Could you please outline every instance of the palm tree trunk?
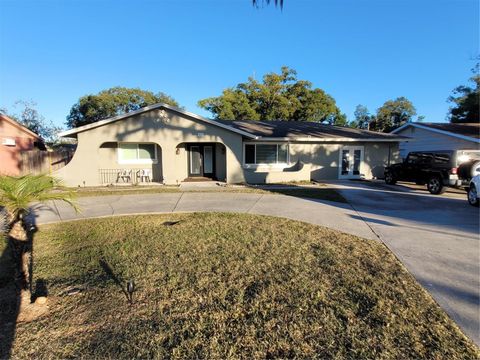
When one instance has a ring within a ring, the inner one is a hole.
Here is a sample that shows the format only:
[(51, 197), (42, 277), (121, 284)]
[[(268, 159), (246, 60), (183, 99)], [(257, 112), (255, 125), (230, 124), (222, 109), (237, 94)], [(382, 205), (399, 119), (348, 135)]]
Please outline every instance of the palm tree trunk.
[(9, 241), (11, 245), (13, 258), (14, 256), (16, 285), (21, 290), (21, 307), (30, 303), (31, 302), (32, 282), (32, 274), (31, 270), (32, 266), (32, 237), (28, 236), (22, 215), (13, 221), (8, 235)]

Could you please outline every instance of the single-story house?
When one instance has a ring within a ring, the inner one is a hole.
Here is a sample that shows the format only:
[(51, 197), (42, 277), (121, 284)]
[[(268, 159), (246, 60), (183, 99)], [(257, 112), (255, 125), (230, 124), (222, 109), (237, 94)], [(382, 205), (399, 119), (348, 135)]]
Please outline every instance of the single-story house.
[(36, 134), (14, 120), (4, 114), (0, 114), (0, 174), (16, 176), (22, 174), (22, 153), (35, 150), (45, 150), (45, 146), (42, 139)]
[(405, 158), (409, 152), (416, 151), (460, 150), (480, 150), (480, 123), (465, 123), (461, 124), (451, 123), (423, 123), (414, 122), (408, 123), (392, 131), (392, 134), (408, 137), (407, 141), (401, 142), (399, 146), (400, 157)]
[(115, 183), (152, 181), (167, 184), (178, 184), (186, 180), (213, 179), (230, 183), (271, 183), (310, 180), (383, 177), (384, 166), (397, 159), (399, 142), (405, 140), (402, 136), (308, 122), (269, 121), (221, 121), (208, 119), (184, 110), (164, 104), (156, 104), (122, 115), (103, 120), (63, 132), (59, 136), (76, 138), (78, 142), (77, 149), (70, 163), (56, 173), (68, 186), (95, 186)]

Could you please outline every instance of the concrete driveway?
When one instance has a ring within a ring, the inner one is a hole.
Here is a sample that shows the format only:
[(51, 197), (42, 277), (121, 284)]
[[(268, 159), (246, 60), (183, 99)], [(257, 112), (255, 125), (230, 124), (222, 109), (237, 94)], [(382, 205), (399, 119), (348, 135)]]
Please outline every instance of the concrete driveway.
[(416, 278), (457, 323), (476, 343), (480, 345), (480, 262), (479, 209), (467, 204), (465, 192), (451, 191), (440, 196), (431, 195), (422, 188), (405, 184), (390, 186), (381, 183), (348, 181), (333, 183), (357, 212), (357, 216), (361, 217), (379, 237), (396, 255)]
[(48, 206), (41, 205), (35, 206), (36, 222), (40, 224), (86, 218), (132, 214), (166, 213), (181, 212), (201, 212), (205, 211), (222, 212), (237, 212), (276, 216), (297, 220), (328, 227), (368, 239), (378, 240), (377, 236), (372, 232), (369, 226), (360, 219), (356, 219), (356, 211), (348, 204), (342, 203), (299, 198), (281, 195), (267, 195), (252, 193), (198, 192), (181, 192), (177, 193), (142, 194), (132, 195), (117, 195), (79, 198), (79, 204), (82, 212), (77, 215), (69, 205), (57, 201), (48, 203)]

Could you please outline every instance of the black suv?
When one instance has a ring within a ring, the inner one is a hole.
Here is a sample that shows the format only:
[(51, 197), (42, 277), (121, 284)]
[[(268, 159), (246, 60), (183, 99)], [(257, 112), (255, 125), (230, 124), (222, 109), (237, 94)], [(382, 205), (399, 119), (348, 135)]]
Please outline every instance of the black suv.
[[(385, 182), (388, 184), (394, 184), (398, 181), (410, 181), (420, 185), (426, 184), (429, 192), (433, 194), (439, 194), (443, 192), (446, 186), (450, 186), (459, 187), (468, 185), (468, 181), (473, 174), (470, 174), (478, 165), (480, 158), (480, 153), (477, 151), (448, 150), (446, 151), (410, 152), (403, 163), (395, 164), (390, 166), (385, 169)], [(464, 176), (459, 176), (459, 173), (464, 174)]]

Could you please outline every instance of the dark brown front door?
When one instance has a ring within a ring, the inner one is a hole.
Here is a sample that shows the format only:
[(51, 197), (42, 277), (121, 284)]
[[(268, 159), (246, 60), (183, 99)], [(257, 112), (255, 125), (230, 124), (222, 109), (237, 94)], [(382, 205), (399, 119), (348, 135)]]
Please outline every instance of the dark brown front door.
[(192, 144), (188, 146), (188, 171), (189, 177), (205, 177), (213, 179), (214, 175), (214, 165), (215, 161), (214, 156), (214, 144)]

